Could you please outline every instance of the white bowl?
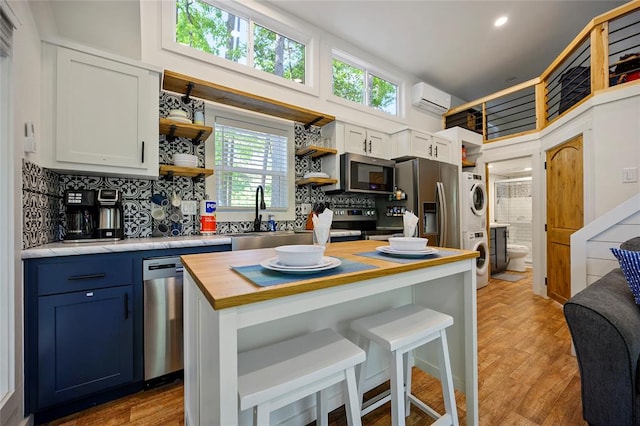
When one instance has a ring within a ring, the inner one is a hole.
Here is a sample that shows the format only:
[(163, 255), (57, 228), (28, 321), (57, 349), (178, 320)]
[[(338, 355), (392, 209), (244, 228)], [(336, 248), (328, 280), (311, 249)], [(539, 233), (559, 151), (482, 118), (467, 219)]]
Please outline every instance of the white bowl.
[(169, 112), (169, 116), (174, 117), (178, 117), (187, 118), (187, 112), (184, 111), (179, 109), (171, 109)]
[(174, 165), (184, 167), (197, 167), (198, 161), (197, 156), (189, 154), (185, 154), (175, 153), (173, 156), (173, 161)]
[(312, 266), (318, 264), (322, 259), (325, 250), (325, 246), (315, 245), (286, 245), (284, 246), (274, 247), (277, 255), (278, 263), (287, 266)]
[(426, 249), (428, 239), (424, 238), (410, 237), (390, 237), (388, 240), (390, 245), (393, 249), (407, 251), (417, 251)]

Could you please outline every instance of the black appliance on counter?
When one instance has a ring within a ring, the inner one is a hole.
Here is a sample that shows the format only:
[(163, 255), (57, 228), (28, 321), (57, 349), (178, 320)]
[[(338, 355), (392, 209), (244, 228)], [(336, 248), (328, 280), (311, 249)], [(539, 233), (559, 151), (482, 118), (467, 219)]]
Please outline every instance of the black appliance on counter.
[(121, 196), (121, 191), (114, 189), (98, 189), (97, 200), (99, 216), (98, 222), (97, 233), (98, 238), (103, 239), (107, 238), (116, 239), (120, 239), (124, 238), (123, 221), (123, 212)]
[(90, 190), (66, 190), (64, 194), (64, 202), (66, 213), (66, 233), (64, 239), (70, 241), (93, 239), (97, 236), (95, 235), (98, 216), (98, 208), (96, 204), (96, 191)]
[(66, 232), (64, 238), (64, 242), (89, 242), (99, 240), (115, 240), (124, 238), (122, 201), (121, 200), (121, 191), (113, 189), (107, 189), (91, 190), (80, 189), (76, 190), (66, 190), (64, 194), (64, 201), (66, 216)]

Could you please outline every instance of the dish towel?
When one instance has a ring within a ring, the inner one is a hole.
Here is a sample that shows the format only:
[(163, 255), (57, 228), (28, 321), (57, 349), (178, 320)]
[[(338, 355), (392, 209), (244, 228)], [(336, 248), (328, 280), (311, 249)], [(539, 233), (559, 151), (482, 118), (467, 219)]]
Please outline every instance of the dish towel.
[(316, 243), (325, 246), (329, 242), (330, 234), (330, 230), (332, 222), (333, 216), (333, 211), (327, 208), (325, 208), (323, 212), (318, 215), (313, 215), (312, 219), (313, 223), (314, 241)]
[(403, 218), (403, 223), (404, 237), (414, 237), (416, 232), (416, 228), (418, 223), (418, 217), (410, 211), (405, 211)]

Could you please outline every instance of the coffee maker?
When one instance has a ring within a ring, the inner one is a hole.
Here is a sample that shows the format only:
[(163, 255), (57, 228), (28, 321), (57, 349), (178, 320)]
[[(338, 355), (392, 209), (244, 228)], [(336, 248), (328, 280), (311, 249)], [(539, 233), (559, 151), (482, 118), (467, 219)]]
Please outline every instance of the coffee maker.
[(96, 191), (90, 190), (66, 190), (64, 194), (64, 201), (66, 213), (66, 232), (64, 240), (68, 241), (92, 239), (96, 237), (96, 228), (98, 216), (98, 209), (96, 203)]
[(116, 189), (99, 189), (97, 195), (98, 216), (97, 237), (103, 239), (107, 238), (116, 239), (124, 239), (123, 220), (123, 212), (121, 196), (121, 192)]

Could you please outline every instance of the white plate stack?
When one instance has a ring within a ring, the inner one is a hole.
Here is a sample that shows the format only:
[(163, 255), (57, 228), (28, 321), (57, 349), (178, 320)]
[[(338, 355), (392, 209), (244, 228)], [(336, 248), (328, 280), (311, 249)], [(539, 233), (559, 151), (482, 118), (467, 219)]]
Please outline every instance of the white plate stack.
[(192, 121), (187, 117), (187, 113), (185, 111), (178, 109), (173, 109), (169, 111), (169, 114), (168, 119), (178, 122), (183, 123), (192, 124)]
[(263, 261), (260, 264), (263, 268), (283, 273), (292, 274), (310, 274), (335, 268), (342, 264), (341, 260), (337, 258), (324, 256), (318, 263), (312, 265), (302, 266), (292, 266), (284, 265), (278, 261), (278, 257), (271, 258)]
[(410, 237), (393, 237), (389, 239), (390, 245), (377, 247), (376, 250), (384, 254), (400, 257), (420, 257), (438, 253), (437, 249), (427, 246), (428, 239), (424, 238)]
[(329, 176), (327, 173), (319, 172), (307, 172), (309, 173), (305, 173), (303, 176), (304, 179), (313, 178), (329, 178)]
[(173, 153), (173, 162), (175, 166), (186, 167), (198, 167), (198, 160), (197, 156), (189, 154)]

